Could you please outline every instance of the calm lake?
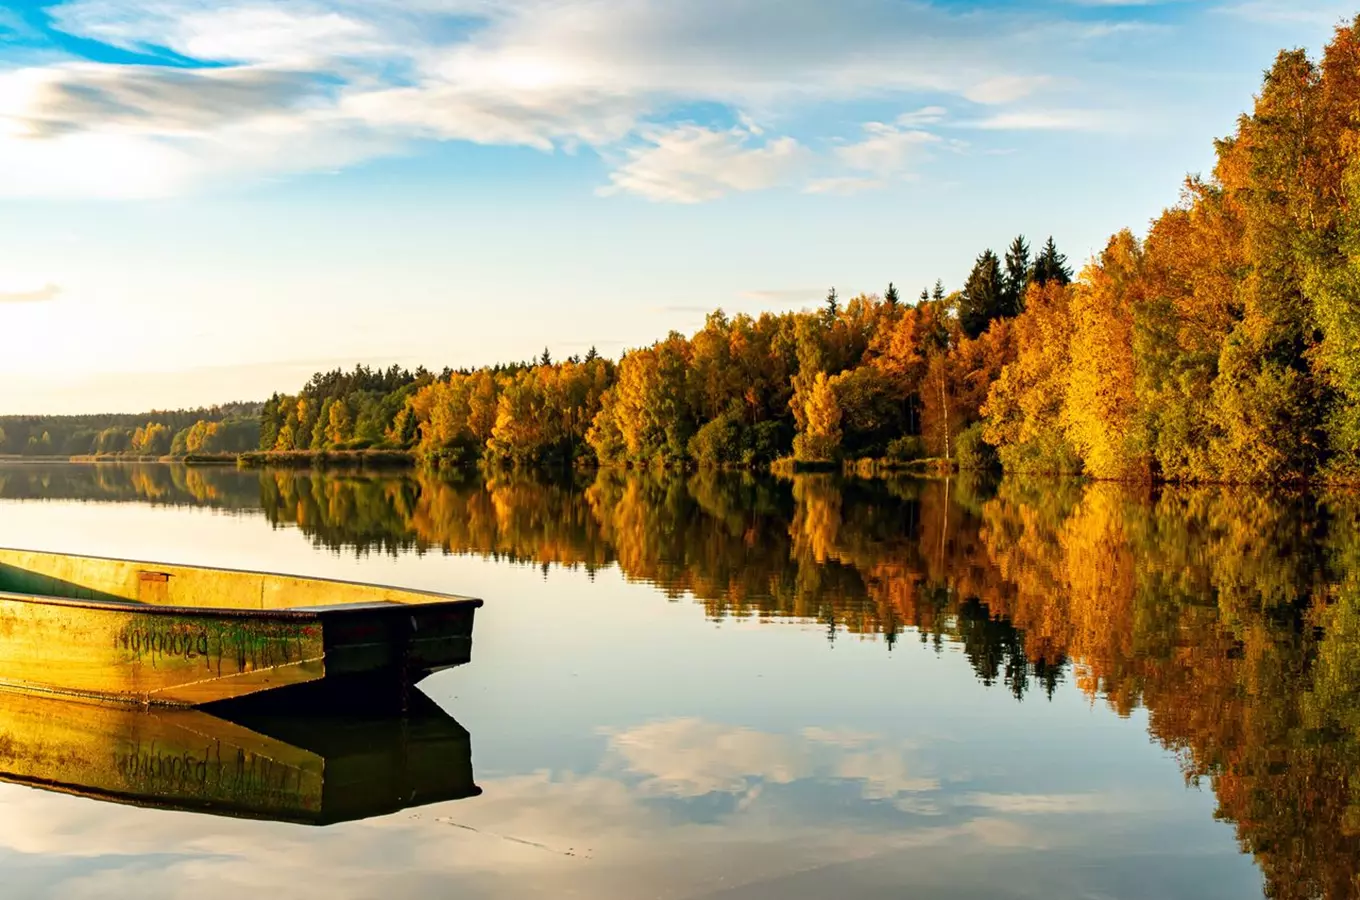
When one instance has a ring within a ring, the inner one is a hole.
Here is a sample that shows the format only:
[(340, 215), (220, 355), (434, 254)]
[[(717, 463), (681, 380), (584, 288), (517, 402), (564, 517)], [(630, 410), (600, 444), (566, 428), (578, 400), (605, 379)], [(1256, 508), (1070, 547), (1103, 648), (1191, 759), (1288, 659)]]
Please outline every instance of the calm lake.
[[(1334, 898), (1360, 896), (1360, 500), (1344, 494), (1274, 494), (1221, 488), (1150, 491), (1072, 482), (886, 481), (608, 473), (553, 480), (538, 476), (330, 475), (145, 466), (0, 466), (0, 546), (302, 573), (482, 596), (471, 664), (425, 681), (436, 725), (386, 726), (371, 746), (421, 746), (421, 771), (400, 771), (344, 723), (276, 723), (279, 748), (311, 748), (327, 759), (324, 826), (220, 817), (172, 807), (195, 768), (176, 769), (143, 746), (136, 765), (156, 768), (160, 793), (121, 804), (14, 783), (3, 767), (7, 742), (34, 737), (0, 733), (0, 880), (5, 898), (232, 898), (629, 898)], [(109, 725), (109, 752), (122, 768), (127, 727)]]

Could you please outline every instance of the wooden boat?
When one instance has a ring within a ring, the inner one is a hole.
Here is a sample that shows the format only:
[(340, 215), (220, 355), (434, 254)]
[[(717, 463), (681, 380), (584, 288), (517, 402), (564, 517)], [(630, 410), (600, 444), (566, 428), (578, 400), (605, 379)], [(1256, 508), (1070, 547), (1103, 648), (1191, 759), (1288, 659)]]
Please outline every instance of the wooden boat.
[(479, 795), (473, 779), (469, 732), (417, 691), (411, 713), (404, 717), (257, 717), (232, 721), (193, 709), (148, 709), (33, 694), (0, 692), (0, 782), (133, 806), (313, 825), (327, 825), (393, 813), (404, 809)]
[(0, 550), (0, 687), (153, 706), (195, 707), (272, 692), (314, 693), (339, 688), (347, 695), (397, 696), (426, 675), (470, 661), (474, 614), (481, 600), (408, 590), (275, 574), (156, 564), (17, 550)]

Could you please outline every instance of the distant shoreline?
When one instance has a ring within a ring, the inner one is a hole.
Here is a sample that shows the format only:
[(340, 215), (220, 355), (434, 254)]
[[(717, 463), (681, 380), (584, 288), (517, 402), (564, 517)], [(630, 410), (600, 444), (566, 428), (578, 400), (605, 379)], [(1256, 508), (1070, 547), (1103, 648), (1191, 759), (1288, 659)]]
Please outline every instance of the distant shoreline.
[[(237, 454), (193, 454), (186, 456), (89, 455), (71, 456), (0, 456), (0, 464), (37, 464), (106, 465), (149, 464), (232, 467), (255, 470), (269, 468), (338, 470), (357, 469), (415, 469), (426, 465), (450, 470), (478, 468), (483, 462), (472, 462), (462, 465), (439, 464), (411, 450), (362, 450), (253, 451)], [(745, 466), (741, 465), (707, 466), (687, 465), (680, 468), (688, 471), (706, 468), (720, 471), (767, 472), (778, 475), (813, 473), (840, 473), (862, 477), (872, 477), (889, 474), (943, 475), (959, 471), (958, 463), (936, 457), (906, 461), (867, 458), (828, 462), (809, 463), (786, 458), (768, 466)], [(651, 468), (647, 466), (589, 466), (593, 468)], [(538, 465), (519, 468), (550, 469), (554, 467)]]

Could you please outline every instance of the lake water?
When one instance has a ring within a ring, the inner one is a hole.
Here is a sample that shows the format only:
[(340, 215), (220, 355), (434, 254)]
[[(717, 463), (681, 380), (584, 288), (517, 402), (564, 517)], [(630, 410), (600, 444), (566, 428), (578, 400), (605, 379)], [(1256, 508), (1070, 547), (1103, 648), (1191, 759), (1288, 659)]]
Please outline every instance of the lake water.
[[(481, 794), (446, 801), (418, 784), (382, 809), (357, 802), (389, 773), (379, 761), (328, 762), (327, 802), (355, 820), (321, 827), (112, 803), (10, 783), (0, 784), (0, 880), (5, 898), (380, 898), (1056, 898), (1360, 897), (1360, 503), (1354, 498), (1208, 489), (1151, 491), (1064, 482), (774, 480), (741, 476), (606, 474), (572, 479), (325, 475), (143, 466), (9, 466), (0, 468), (0, 545), (288, 572), (480, 595), (472, 663), (423, 683), (454, 739), (427, 744), (447, 773), (470, 772)], [(308, 724), (294, 722), (286, 743), (306, 744)]]

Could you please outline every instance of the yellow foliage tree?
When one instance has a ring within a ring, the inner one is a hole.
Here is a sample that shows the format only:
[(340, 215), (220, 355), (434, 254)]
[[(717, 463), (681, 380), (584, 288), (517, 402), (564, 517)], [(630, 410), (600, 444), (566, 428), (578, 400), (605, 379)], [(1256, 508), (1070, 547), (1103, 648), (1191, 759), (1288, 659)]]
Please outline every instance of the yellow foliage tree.
[(1080, 469), (1080, 459), (1069, 443), (1063, 427), (1063, 402), (1067, 390), (1072, 323), (1068, 299), (1070, 288), (1055, 280), (1043, 285), (1032, 285), (1027, 293), (1024, 312), (1014, 319), (1015, 359), (1005, 366), (992, 384), (980, 413), (985, 419), (984, 439), (998, 448), (1002, 464), (1008, 472), (1074, 472)]
[(1135, 386), (1137, 364), (1134, 355), (1134, 310), (1142, 296), (1142, 247), (1127, 229), (1115, 236), (1097, 261), (1087, 268), (1071, 295), (1072, 334), (1065, 414), (1066, 434), (1084, 460), (1086, 472), (1099, 479), (1145, 479), (1150, 476), (1150, 461), (1135, 428), (1138, 410)]
[(341, 401), (337, 401), (331, 405), (325, 430), (326, 440), (331, 447), (347, 442), (352, 437), (353, 423), (347, 404)]
[(804, 428), (794, 439), (794, 454), (796, 459), (805, 462), (828, 462), (839, 458), (842, 438), (841, 422), (842, 412), (832, 380), (824, 373), (819, 372), (815, 376), (802, 405)]

